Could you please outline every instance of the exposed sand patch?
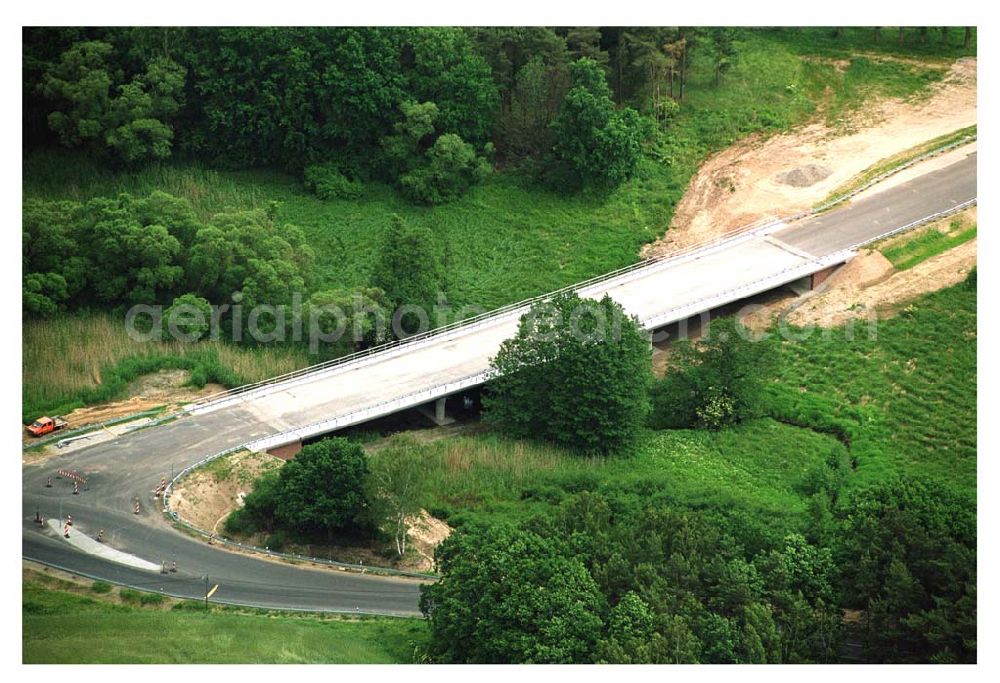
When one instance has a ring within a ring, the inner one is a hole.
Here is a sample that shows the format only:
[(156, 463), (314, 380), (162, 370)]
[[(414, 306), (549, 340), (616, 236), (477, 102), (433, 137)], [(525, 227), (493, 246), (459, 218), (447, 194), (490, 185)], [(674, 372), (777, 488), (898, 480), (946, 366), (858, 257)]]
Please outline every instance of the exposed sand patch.
[(201, 468), (181, 480), (171, 493), (170, 506), (185, 520), (204, 530), (219, 533), (227, 515), (242, 504), (242, 497), (252, 490), (255, 479), (268, 471), (279, 468), (283, 461), (268, 454), (243, 451), (221, 459), (221, 463)]
[(439, 544), (449, 537), (453, 530), (447, 523), (430, 515), (426, 510), (421, 510), (419, 515), (406, 518), (409, 534), (410, 546), (426, 561), (420, 564), (421, 571), (432, 571), (434, 567), (434, 551)]
[(828, 327), (838, 326), (854, 318), (867, 318), (873, 313), (881, 318), (893, 315), (900, 306), (922, 295), (952, 286), (962, 281), (976, 264), (977, 254), (977, 240), (973, 239), (955, 248), (927, 260), (907, 270), (896, 272), (884, 280), (870, 286), (859, 288), (844, 286), (814, 295), (788, 314), (787, 318), (790, 323), (800, 326), (812, 324)]
[[(171, 494), (170, 505), (184, 520), (204, 530), (224, 536), (224, 522), (231, 512), (242, 506), (244, 497), (252, 491), (254, 481), (266, 472), (280, 468), (285, 461), (267, 454), (243, 451), (226, 457), (196, 471), (179, 482)], [(430, 515), (425, 509), (408, 518), (409, 538), (408, 548), (414, 550), (400, 560), (392, 553), (383, 552), (377, 544), (361, 545), (288, 544), (283, 551), (308, 557), (333, 559), (338, 561), (375, 566), (385, 566), (414, 571), (429, 572), (434, 570), (433, 554), (437, 545), (450, 535), (452, 529), (443, 521)], [(243, 540), (259, 547), (265, 547), (268, 542), (266, 534), (258, 534)]]
[[(912, 100), (889, 100), (873, 104), (864, 111), (863, 127), (844, 132), (830, 127), (824, 122), (816, 122), (789, 133), (770, 137), (753, 136), (709, 158), (694, 177), (676, 211), (665, 238), (644, 248), (643, 257), (664, 254), (769, 217), (787, 216), (810, 208), (824, 199), (832, 192), (873, 165), (922, 143), (977, 123), (977, 79), (975, 58), (965, 58), (954, 62), (944, 80), (932, 87), (929, 95)], [(832, 172), (827, 176), (803, 187), (786, 184), (777, 179), (784, 173), (811, 165), (821, 165)]]

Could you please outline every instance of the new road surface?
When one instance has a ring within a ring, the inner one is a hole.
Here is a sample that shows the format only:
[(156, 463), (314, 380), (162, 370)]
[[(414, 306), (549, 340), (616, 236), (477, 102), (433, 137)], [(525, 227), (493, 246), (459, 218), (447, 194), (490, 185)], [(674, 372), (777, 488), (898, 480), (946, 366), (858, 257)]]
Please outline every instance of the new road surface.
[[(263, 607), (406, 615), (418, 613), (419, 579), (376, 576), (324, 567), (297, 565), (226, 550), (174, 529), (151, 493), (160, 480), (225, 449), (256, 441), (259, 448), (299, 440), (451, 394), (483, 381), (490, 360), (503, 340), (514, 334), (521, 311), (517, 309), (473, 325), (289, 381), (200, 406), (184, 417), (23, 467), (22, 556), (92, 577), (182, 597), (202, 599), (207, 582), (219, 586), (212, 600)], [(658, 262), (579, 288), (581, 296), (611, 296), (651, 329), (792, 281), (847, 259), (853, 246), (924, 218), (948, 210), (976, 198), (976, 156), (972, 154), (950, 165), (829, 212), (787, 225), (772, 225), (679, 257)], [(71, 534), (95, 535), (102, 529), (104, 545), (154, 565), (177, 563), (177, 573), (162, 574), (140, 561), (128, 564), (90, 553), (35, 521), (36, 515), (58, 519), (73, 515)], [(76, 496), (71, 480), (57, 477), (57, 469), (72, 470), (87, 478)], [(134, 499), (141, 501), (139, 514), (134, 513)]]

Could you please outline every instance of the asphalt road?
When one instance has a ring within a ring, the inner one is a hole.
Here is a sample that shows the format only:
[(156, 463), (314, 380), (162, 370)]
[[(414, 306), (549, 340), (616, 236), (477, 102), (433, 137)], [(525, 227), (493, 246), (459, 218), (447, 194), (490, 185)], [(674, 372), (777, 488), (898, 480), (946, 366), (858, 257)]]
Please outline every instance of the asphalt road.
[[(377, 577), (328, 569), (312, 569), (226, 551), (176, 531), (167, 523), (151, 493), (158, 482), (207, 456), (287, 427), (297, 419), (304, 425), (323, 418), (338, 390), (335, 384), (320, 391), (306, 387), (285, 393), (311, 406), (310, 410), (282, 410), (274, 422), (256, 405), (234, 405), (135, 432), (23, 468), (22, 556), (99, 578), (191, 598), (203, 597), (206, 577), (220, 588), (212, 599), (231, 603), (277, 608), (416, 615), (420, 584), (413, 579)], [(817, 256), (834, 252), (917, 219), (947, 209), (976, 196), (976, 156), (968, 158), (875, 195), (778, 231), (770, 237)], [(102, 528), (107, 545), (155, 563), (177, 561), (179, 573), (166, 575), (135, 569), (88, 555), (33, 522), (37, 511), (49, 519), (72, 514), (75, 533), (94, 535)], [(347, 403), (357, 402), (361, 388), (372, 392), (405, 391), (419, 378), (448, 370), (448, 363), (458, 357), (456, 341), (442, 338), (444, 348), (403, 375), (387, 371), (379, 384), (367, 384), (360, 374), (342, 373), (340, 383)], [(723, 269), (750, 271), (759, 258), (778, 259), (780, 249), (757, 242), (732, 253), (696, 259), (697, 266), (713, 273)], [(659, 289), (654, 296), (631, 283), (614, 286), (626, 300), (649, 306), (671, 295)], [(58, 468), (76, 470), (88, 478), (81, 494), (72, 495), (72, 482), (55, 477)], [(133, 515), (134, 497), (141, 498), (141, 514)], [(704, 287), (713, 280), (701, 278), (693, 286)], [(44, 486), (51, 475), (54, 487)], [(691, 278), (665, 278), (685, 282)]]
[(773, 236), (790, 245), (816, 255), (833, 252), (851, 247), (874, 236), (921, 219), (932, 213), (947, 210), (977, 196), (976, 154), (971, 154), (960, 161), (842, 207), (803, 221), (777, 232)]

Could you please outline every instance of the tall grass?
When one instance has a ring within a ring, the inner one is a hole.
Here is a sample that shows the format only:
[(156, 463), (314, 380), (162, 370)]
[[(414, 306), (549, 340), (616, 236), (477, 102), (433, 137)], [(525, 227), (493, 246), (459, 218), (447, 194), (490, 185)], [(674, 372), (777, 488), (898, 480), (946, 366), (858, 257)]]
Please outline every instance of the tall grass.
[(749, 511), (766, 516), (783, 531), (798, 530), (804, 522), (807, 497), (801, 487), (814, 470), (826, 468), (829, 457), (844, 453), (844, 447), (830, 436), (764, 419), (722, 432), (684, 430), (646, 433), (634, 453), (605, 458), (586, 458), (559, 448), (487, 434), (437, 441), (424, 447), (430, 461), (425, 503), (429, 510), (457, 525), (475, 519), (522, 519), (577, 492), (622, 489), (633, 492), (664, 491), (680, 505)]
[(43, 413), (64, 413), (81, 406), (121, 398), (127, 390), (128, 384), (143, 375), (162, 369), (185, 369), (191, 371), (192, 384), (198, 387), (210, 382), (231, 386), (263, 379), (308, 365), (312, 361), (304, 349), (296, 347), (243, 348), (222, 342), (139, 342), (129, 337), (121, 321), (108, 313), (65, 316), (47, 320), (25, 321), (22, 340), (23, 418), (27, 421)]
[(831, 334), (812, 333), (800, 342), (783, 344), (778, 382), (772, 387), (771, 411), (775, 416), (848, 436), (858, 468), (858, 482), (870, 481), (895, 473), (932, 475), (975, 493), (977, 450), (977, 354), (976, 290), (966, 282), (919, 299), (892, 318), (879, 322), (873, 339), (863, 325), (855, 335), (848, 335), (843, 327)]

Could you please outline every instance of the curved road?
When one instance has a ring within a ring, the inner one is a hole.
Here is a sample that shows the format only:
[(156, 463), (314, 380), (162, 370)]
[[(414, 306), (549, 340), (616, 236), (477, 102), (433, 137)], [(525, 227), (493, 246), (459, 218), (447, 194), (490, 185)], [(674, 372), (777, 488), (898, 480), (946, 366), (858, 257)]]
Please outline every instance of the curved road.
[[(288, 412), (269, 422), (253, 401), (185, 417), (159, 426), (138, 431), (24, 467), (22, 495), (22, 557), (102, 579), (188, 598), (203, 598), (206, 574), (212, 585), (220, 585), (212, 600), (264, 607), (407, 615), (418, 614), (419, 580), (381, 577), (323, 568), (313, 569), (222, 550), (174, 530), (167, 522), (151, 492), (158, 482), (207, 456), (287, 428)], [(782, 228), (768, 237), (793, 251), (816, 256), (838, 252), (855, 244), (976, 197), (976, 157), (974, 153), (953, 164), (822, 215)], [(72, 533), (94, 535), (103, 528), (105, 545), (155, 563), (177, 561), (178, 573), (166, 575), (122, 565), (83, 552), (34, 522), (36, 511), (50, 519), (71, 514), (75, 524)], [(305, 388), (285, 392), (311, 404), (314, 411), (301, 419), (321, 417), (330, 399), (328, 392)], [(72, 495), (72, 481), (55, 476), (58, 468), (78, 471), (88, 477), (80, 495)], [(362, 376), (344, 371), (339, 382), (356, 392)], [(396, 376), (396, 384), (401, 391), (413, 381), (413, 375)], [(133, 514), (133, 501), (137, 495), (142, 503), (140, 515)], [(430, 375), (438, 369), (424, 364), (420, 371)], [(443, 339), (447, 358), (452, 339)], [(53, 488), (44, 486), (51, 475)]]

